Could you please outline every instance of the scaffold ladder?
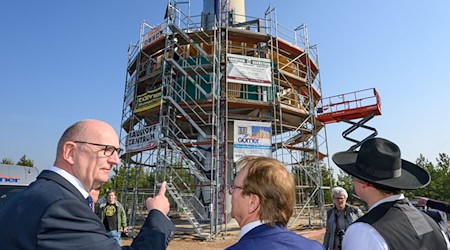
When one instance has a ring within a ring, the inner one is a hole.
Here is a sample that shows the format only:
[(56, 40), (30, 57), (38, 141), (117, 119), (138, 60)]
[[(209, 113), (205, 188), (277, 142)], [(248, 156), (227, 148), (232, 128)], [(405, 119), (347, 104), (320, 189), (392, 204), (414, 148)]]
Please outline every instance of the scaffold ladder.
[(179, 192), (177, 188), (171, 183), (167, 183), (166, 186), (167, 190), (177, 204), (179, 209), (183, 210), (182, 211), (187, 217), (190, 222), (193, 226), (195, 231), (198, 235), (199, 237), (203, 238), (207, 238), (211, 235), (209, 233), (205, 232), (196, 218), (193, 211), (190, 206), (188, 206), (181, 192)]

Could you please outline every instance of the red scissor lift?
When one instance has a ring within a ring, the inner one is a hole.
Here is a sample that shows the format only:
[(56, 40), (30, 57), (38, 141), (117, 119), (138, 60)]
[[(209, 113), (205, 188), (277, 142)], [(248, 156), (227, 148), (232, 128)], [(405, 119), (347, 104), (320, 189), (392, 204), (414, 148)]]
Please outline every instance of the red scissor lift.
[[(378, 134), (375, 128), (365, 125), (370, 120), (377, 115), (381, 115), (381, 103), (379, 95), (375, 88), (371, 88), (353, 92), (320, 99), (317, 109), (317, 116), (318, 120), (326, 124), (338, 122), (345, 122), (353, 125), (342, 133), (344, 138), (355, 143), (348, 151), (352, 151), (359, 147), (366, 140), (374, 137)], [(348, 136), (358, 128), (363, 128), (372, 131), (372, 134), (371, 134), (362, 140), (357, 140)], [(362, 118), (356, 122), (351, 120)]]

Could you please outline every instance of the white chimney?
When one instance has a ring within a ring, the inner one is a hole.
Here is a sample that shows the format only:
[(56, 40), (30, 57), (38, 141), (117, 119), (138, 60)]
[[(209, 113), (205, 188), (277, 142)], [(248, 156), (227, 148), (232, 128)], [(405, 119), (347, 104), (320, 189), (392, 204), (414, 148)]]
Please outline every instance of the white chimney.
[(245, 22), (246, 21), (245, 14), (245, 0), (229, 0), (229, 11), (231, 11), (234, 13), (234, 17), (233, 24)]
[(220, 8), (222, 13), (222, 23), (225, 24), (227, 16), (233, 20), (229, 20), (229, 23), (234, 24), (244, 22), (246, 21), (245, 16), (245, 0), (203, 0), (202, 25), (206, 30), (212, 29), (215, 23), (216, 13), (218, 16)]

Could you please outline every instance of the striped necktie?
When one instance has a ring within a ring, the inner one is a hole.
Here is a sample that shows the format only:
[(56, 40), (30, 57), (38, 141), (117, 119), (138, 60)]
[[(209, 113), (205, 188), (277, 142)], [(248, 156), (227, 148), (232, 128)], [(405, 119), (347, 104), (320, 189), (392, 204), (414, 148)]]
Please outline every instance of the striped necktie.
[(88, 204), (92, 211), (94, 211), (94, 204), (93, 200), (91, 196), (88, 196), (86, 199), (87, 204)]

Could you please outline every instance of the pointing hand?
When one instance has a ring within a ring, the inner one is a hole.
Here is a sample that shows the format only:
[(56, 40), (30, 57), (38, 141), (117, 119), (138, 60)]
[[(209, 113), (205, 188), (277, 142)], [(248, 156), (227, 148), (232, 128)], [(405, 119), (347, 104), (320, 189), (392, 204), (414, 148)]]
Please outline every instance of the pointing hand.
[(146, 203), (147, 208), (150, 212), (152, 209), (156, 209), (160, 211), (164, 214), (167, 215), (170, 210), (170, 205), (168, 200), (166, 196), (165, 197), (166, 187), (166, 181), (164, 181), (161, 185), (160, 189), (158, 193), (155, 197), (151, 197), (147, 198)]

